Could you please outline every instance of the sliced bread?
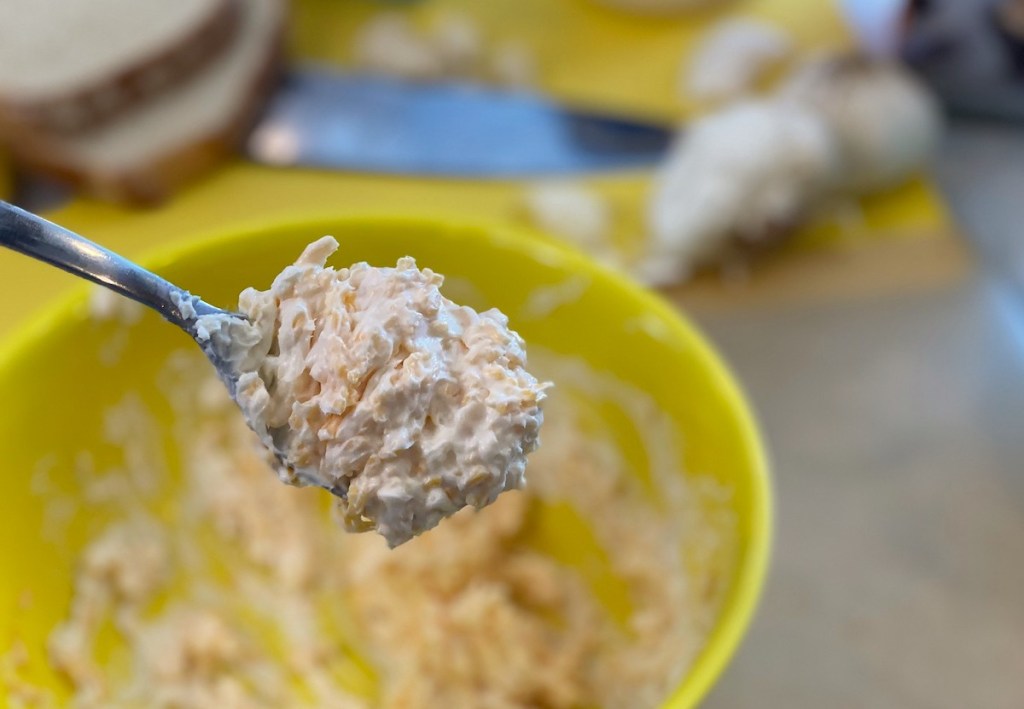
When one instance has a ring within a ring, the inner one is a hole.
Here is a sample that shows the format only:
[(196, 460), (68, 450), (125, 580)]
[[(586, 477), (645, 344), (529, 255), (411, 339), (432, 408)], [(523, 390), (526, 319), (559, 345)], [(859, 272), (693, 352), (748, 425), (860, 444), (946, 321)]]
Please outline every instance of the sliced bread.
[(13, 179), (10, 165), (7, 156), (4, 151), (0, 148), (0, 200), (9, 200), (13, 191)]
[(55, 132), (72, 132), (85, 129), (115, 117), (126, 107), (158, 93), (194, 74), (228, 45), (241, 20), (243, 0), (1, 0), (0, 5), (0, 124), (43, 128)]
[(151, 205), (169, 196), (178, 186), (223, 160), (241, 141), (279, 75), (283, 56), (285, 8), (282, 0), (245, 0), (238, 34), (232, 44), (200, 74), (123, 115), (115, 121), (73, 136), (32, 131), (21, 134), (11, 147), (22, 163), (69, 182), (105, 200)]

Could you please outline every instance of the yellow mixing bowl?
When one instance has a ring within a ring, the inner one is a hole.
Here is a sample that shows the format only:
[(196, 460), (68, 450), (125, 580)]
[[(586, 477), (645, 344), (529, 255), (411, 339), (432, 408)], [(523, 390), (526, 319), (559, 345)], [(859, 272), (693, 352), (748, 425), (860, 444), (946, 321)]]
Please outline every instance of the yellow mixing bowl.
[[(771, 534), (771, 502), (765, 456), (750, 409), (725, 366), (696, 330), (665, 302), (601, 268), (575, 252), (540, 237), (502, 227), (443, 220), (368, 216), (347, 216), (276, 225), (198, 240), (142, 261), (153, 270), (216, 304), (232, 305), (243, 286), (265, 285), (315, 237), (332, 233), (342, 244), (332, 263), (368, 262), (385, 266), (410, 253), (423, 265), (446, 275), (450, 296), (473, 306), (499, 306), (530, 345), (577, 356), (648, 393), (668, 413), (684, 443), (686, 470), (712, 477), (734, 491), (729, 501), (737, 526), (737, 548), (730, 550), (719, 615), (706, 645), (688, 675), (664, 706), (678, 709), (695, 706), (723, 670), (749, 622), (765, 577)], [(47, 531), (56, 516), (37, 480), (41, 470), (58, 490), (73, 474), (85, 450), (98, 470), (114, 462), (119, 452), (103, 441), (103, 411), (133, 391), (169, 426), (172, 413), (154, 381), (168, 352), (192, 345), (185, 335), (150, 314), (131, 328), (115, 365), (103, 353), (110, 345), (111, 325), (90, 320), (83, 292), (39, 317), (0, 349), (0, 532), (4, 552), (0, 559), (0, 654), (19, 640), (28, 650), (27, 676), (38, 685), (60, 689), (62, 683), (45, 666), (45, 640), (50, 631), (67, 613), (75, 555), (98, 523), (86, 506), (63, 521), (59, 536)], [(536, 308), (538, 291), (554, 297), (543, 316), (519, 316)], [(0, 701), (6, 698), (0, 677)]]

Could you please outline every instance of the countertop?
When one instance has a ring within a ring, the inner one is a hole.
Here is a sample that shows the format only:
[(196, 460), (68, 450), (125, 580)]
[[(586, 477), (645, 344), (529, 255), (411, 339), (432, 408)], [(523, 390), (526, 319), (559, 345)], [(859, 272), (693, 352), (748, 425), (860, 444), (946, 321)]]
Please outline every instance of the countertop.
[(884, 297), (825, 307), (813, 305), (702, 317), (701, 324), (731, 362), (758, 409), (773, 456), (778, 505), (776, 545), (769, 584), (755, 623), (735, 661), (704, 706), (713, 709), (745, 707), (915, 709), (1018, 709), (1024, 705), (1024, 128), (962, 123), (954, 126), (936, 169), (938, 181), (975, 252), (979, 266), (967, 280), (924, 294)]

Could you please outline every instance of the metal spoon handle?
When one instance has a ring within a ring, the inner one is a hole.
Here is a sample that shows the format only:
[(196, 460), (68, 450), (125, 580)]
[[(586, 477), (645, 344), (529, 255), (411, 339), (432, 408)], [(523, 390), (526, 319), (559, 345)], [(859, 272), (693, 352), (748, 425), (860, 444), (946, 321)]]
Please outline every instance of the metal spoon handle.
[(62, 227), (8, 203), (0, 201), (0, 245), (50, 264), (99, 284), (155, 310), (169, 321), (185, 329), (194, 318), (183, 316), (180, 304), (190, 301), (200, 314), (214, 309), (176, 286), (132, 262)]

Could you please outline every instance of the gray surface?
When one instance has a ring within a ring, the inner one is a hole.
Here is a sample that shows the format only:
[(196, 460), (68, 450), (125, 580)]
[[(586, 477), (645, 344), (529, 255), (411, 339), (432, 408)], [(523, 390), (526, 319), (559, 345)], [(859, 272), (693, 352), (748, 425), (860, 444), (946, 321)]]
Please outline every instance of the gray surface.
[(937, 293), (836, 306), (719, 316), (701, 323), (733, 364), (759, 410), (773, 454), (778, 505), (777, 540), (768, 590), (754, 625), (737, 658), (704, 706), (713, 709), (748, 707), (811, 709), (858, 707), (916, 709), (1019, 709), (1024, 706), (1024, 303), (1012, 278), (1024, 278), (1024, 131), (958, 125), (937, 168), (938, 178), (985, 265), (970, 281)]

